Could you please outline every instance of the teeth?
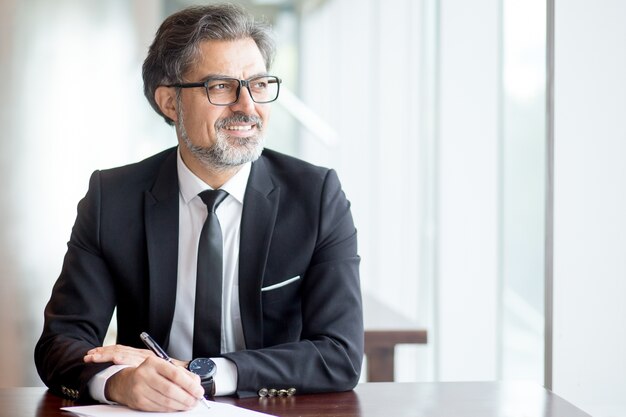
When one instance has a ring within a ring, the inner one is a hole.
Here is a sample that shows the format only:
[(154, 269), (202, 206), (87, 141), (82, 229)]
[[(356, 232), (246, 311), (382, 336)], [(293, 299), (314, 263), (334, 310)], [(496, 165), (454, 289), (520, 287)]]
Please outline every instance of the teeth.
[(245, 131), (253, 129), (251, 125), (245, 125), (243, 126), (227, 126), (226, 128), (227, 130), (240, 131)]

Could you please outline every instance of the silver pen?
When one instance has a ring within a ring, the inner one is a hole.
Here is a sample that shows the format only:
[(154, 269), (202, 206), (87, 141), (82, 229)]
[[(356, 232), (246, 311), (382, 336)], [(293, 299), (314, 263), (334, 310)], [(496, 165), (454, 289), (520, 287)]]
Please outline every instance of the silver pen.
[[(169, 362), (170, 363), (174, 364), (171, 358), (167, 354), (149, 334), (145, 332), (141, 332), (140, 337), (143, 342), (156, 356)], [(199, 400), (209, 409), (211, 408), (207, 400), (202, 396)]]

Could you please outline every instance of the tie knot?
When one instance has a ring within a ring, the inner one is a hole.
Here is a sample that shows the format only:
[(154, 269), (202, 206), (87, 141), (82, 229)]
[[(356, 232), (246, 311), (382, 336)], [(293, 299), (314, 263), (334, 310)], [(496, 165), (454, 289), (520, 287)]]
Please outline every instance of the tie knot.
[(200, 197), (207, 206), (209, 211), (214, 213), (217, 208), (229, 194), (226, 191), (219, 189), (217, 190), (206, 190), (198, 194)]

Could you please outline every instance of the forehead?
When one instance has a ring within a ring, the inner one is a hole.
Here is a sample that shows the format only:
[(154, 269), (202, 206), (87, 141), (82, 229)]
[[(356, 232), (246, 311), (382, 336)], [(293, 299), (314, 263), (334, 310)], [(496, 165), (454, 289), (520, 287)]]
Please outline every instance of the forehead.
[(265, 63), (261, 52), (252, 38), (246, 38), (232, 41), (212, 40), (202, 41), (199, 46), (199, 55), (189, 70), (187, 76), (192, 80), (210, 75), (224, 75), (239, 78), (246, 78), (266, 71)]

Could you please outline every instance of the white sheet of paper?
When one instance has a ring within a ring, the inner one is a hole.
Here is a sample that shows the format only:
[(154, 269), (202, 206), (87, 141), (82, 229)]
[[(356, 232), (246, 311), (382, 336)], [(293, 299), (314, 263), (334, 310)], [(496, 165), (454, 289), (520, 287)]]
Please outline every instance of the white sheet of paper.
[(136, 411), (124, 406), (114, 405), (97, 405), (85, 406), (63, 407), (60, 409), (85, 417), (134, 417), (145, 416), (194, 417), (192, 416), (203, 417), (215, 416), (224, 417), (268, 417), (269, 415), (228, 404), (210, 401), (209, 404), (212, 408), (208, 409), (204, 405), (199, 403), (195, 408), (189, 411), (170, 413), (146, 412)]

